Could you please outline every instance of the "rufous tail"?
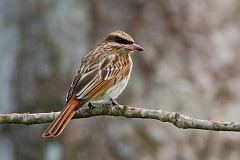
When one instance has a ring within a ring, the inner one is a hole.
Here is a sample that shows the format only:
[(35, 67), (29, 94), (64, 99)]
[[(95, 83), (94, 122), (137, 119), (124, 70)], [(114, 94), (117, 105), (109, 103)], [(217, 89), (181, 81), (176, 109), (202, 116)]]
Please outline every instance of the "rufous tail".
[(48, 128), (43, 134), (42, 136), (45, 137), (55, 137), (59, 135), (64, 129), (68, 123), (74, 115), (78, 108), (82, 106), (80, 105), (84, 105), (79, 103), (83, 103), (73, 97), (69, 100), (69, 101), (64, 109), (60, 114), (52, 123)]

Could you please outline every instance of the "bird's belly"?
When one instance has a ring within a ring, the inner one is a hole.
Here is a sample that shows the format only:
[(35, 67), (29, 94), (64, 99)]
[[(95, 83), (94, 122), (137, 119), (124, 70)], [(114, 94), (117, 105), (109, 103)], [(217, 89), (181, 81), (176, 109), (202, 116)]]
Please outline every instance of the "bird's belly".
[(128, 76), (116, 84), (105, 93), (104, 94), (97, 97), (93, 102), (102, 103), (106, 101), (107, 100), (109, 100), (109, 98), (116, 99), (123, 91), (125, 89), (128, 82), (130, 76), (128, 74)]
[(109, 98), (111, 98), (116, 99), (123, 91), (125, 89), (129, 79), (129, 76), (127, 77), (118, 83), (116, 84), (106, 92), (106, 96)]

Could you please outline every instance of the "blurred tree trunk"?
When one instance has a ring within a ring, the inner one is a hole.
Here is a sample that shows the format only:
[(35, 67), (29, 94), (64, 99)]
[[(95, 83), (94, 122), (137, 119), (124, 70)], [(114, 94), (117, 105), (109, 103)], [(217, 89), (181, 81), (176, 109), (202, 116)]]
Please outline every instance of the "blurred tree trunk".
[[(49, 37), (45, 19), (50, 7), (49, 4), (43, 1), (32, 1), (15, 1), (14, 7), (18, 10), (14, 13), (11, 13), (16, 21), (16, 27), (18, 31), (18, 35), (19, 47), (16, 53), (16, 67), (14, 71), (13, 84), (13, 94), (11, 98), (15, 105), (14, 112), (36, 112), (49, 110), (47, 107), (52, 104), (56, 105), (61, 103), (57, 102), (62, 96), (58, 94), (63, 92), (61, 85), (63, 81), (59, 73), (57, 68), (59, 57), (59, 49)], [(11, 126), (10, 132), (8, 132), (8, 136), (10, 136), (13, 143), (15, 154), (14, 152), (15, 159), (36, 159), (43, 160), (43, 145), (41, 138), (42, 127), (38, 126), (29, 127), (21, 126)], [(13, 12), (14, 10), (10, 8), (9, 12)], [(10, 6), (13, 2), (9, 1)], [(45, 106), (46, 108), (38, 108)], [(22, 130), (26, 130), (23, 133)]]
[[(173, 0), (151, 0), (147, 1), (139, 0), (128, 1), (130, 0), (115, 1), (109, 0), (98, 1), (76, 0), (61, 1), (54, 0), (36, 1), (2, 0), (0, 4), (0, 23), (1, 27), (0, 48), (0, 81), (1, 89), (0, 98), (3, 102), (3, 112), (40, 112), (63, 109), (65, 95), (82, 56), (95, 47), (98, 42), (107, 34), (115, 30), (122, 30), (130, 33), (138, 43), (145, 48), (145, 53), (141, 55), (132, 54), (134, 62), (133, 71), (127, 88), (119, 98), (120, 103), (133, 104), (141, 106), (162, 106), (165, 110), (182, 112), (195, 117), (234, 120), (239, 120), (239, 94), (240, 57), (238, 53), (239, 49), (240, 34), (239, 1), (235, 0), (221, 0), (217, 1), (209, 0), (196, 1), (186, 0), (179, 1)], [(0, 146), (0, 154), (7, 150), (1, 151), (4, 146), (9, 146), (8, 152), (14, 151), (14, 159), (115, 159), (219, 159), (223, 157), (239, 157), (239, 135), (228, 135), (222, 136), (217, 133), (189, 131), (185, 132), (151, 121), (131, 120), (99, 117), (89, 119), (72, 121), (61, 136), (57, 139), (44, 141), (41, 137), (41, 133), (47, 125), (25, 126), (9, 125), (1, 127), (0, 139), (4, 133), (3, 142)]]

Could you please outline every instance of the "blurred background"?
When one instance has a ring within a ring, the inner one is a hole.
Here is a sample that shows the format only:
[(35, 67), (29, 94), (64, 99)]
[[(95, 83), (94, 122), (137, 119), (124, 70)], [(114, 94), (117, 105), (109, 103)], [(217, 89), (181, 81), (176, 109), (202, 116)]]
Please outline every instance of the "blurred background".
[[(137, 0), (130, 1), (126, 0), (118, 1), (105, 0), (101, 1), (73, 0), (43, 0), (39, 1), (27, 0), (0, 0), (0, 113), (27, 112), (42, 112), (59, 111), (64, 107), (67, 90), (79, 66), (81, 58), (92, 49), (109, 33), (116, 30), (123, 30), (133, 36), (136, 42), (145, 48), (145, 53), (132, 56), (134, 63), (132, 75), (128, 87), (117, 101), (123, 104), (154, 109), (163, 109), (169, 111), (176, 111), (196, 118), (232, 121), (240, 121), (240, 53), (240, 2), (236, 0), (194, 0), (151, 0), (147, 1)], [(104, 116), (71, 121), (70, 124), (58, 138), (44, 139), (40, 136), (49, 124), (29, 125), (30, 126), (9, 124), (0, 125), (0, 160), (73, 160), (77, 159), (88, 160), (227, 160), (238, 160), (240, 156), (240, 133), (196, 130), (184, 130), (178, 129), (172, 125), (152, 120), (131, 119)]]

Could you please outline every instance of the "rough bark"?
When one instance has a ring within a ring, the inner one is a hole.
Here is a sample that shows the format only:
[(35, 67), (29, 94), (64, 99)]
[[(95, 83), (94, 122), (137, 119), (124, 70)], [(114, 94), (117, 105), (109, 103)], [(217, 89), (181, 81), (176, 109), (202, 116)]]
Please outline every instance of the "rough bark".
[[(128, 118), (154, 119), (164, 122), (168, 122), (174, 124), (176, 127), (184, 129), (200, 129), (204, 130), (223, 131), (235, 131), (240, 132), (240, 123), (236, 122), (217, 121), (213, 120), (206, 120), (198, 119), (183, 115), (177, 112), (170, 112), (161, 110), (147, 109), (143, 108), (133, 107), (122, 105), (113, 106), (103, 104), (105, 105), (100, 105), (95, 109), (83, 108), (78, 111), (73, 118), (75, 119), (82, 118), (87, 118), (97, 116), (101, 116), (105, 115), (112, 116), (120, 116)], [(0, 114), (0, 124), (9, 123), (19, 124), (23, 124), (27, 125), (36, 124), (47, 123), (52, 121), (58, 116), (60, 112), (51, 112), (49, 113), (26, 113)]]

